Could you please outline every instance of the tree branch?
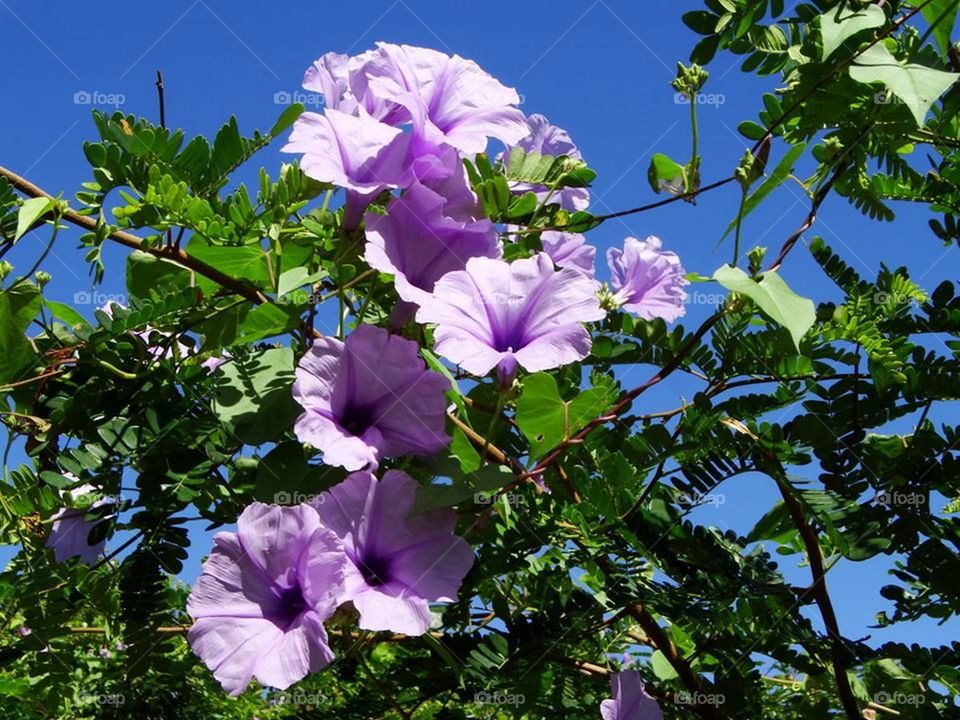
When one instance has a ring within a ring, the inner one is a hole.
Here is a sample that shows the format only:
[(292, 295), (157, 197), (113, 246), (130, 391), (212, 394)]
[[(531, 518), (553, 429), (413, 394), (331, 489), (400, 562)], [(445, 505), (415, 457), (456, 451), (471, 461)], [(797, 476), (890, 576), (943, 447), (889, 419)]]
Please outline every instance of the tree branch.
[[(261, 304), (271, 302), (270, 298), (253, 286), (236, 279), (205, 263), (189, 255), (178, 247), (173, 246), (153, 247), (141, 238), (123, 230), (115, 230), (107, 236), (111, 240), (132, 249), (139, 250), (160, 258), (174, 262), (215, 282), (225, 288), (255, 304)], [(53, 198), (50, 194), (29, 181), (0, 165), (0, 177), (4, 177), (20, 192), (31, 197)], [(98, 221), (67, 208), (61, 219), (92, 232), (98, 230)]]

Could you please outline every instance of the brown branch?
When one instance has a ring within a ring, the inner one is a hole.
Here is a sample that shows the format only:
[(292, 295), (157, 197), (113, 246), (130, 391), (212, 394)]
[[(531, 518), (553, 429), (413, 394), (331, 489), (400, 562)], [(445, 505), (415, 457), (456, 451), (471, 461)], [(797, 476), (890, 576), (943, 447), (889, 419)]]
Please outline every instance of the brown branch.
[[(108, 235), (109, 239), (132, 249), (139, 250), (160, 258), (174, 262), (215, 282), (225, 288), (255, 304), (261, 304), (271, 302), (270, 298), (253, 286), (234, 278), (188, 254), (176, 246), (153, 247), (141, 238), (123, 230), (116, 230)], [(0, 177), (4, 177), (19, 191), (31, 197), (54, 198), (49, 193), (22, 177), (4, 167), (0, 167)], [(98, 221), (67, 208), (60, 218), (91, 232), (97, 232), (99, 225)]]
[[(637, 603), (627, 607), (629, 612), (643, 629), (652, 643), (664, 656), (673, 668), (684, 685), (690, 692), (699, 696), (704, 694), (704, 687), (699, 675), (693, 671), (663, 628), (643, 605)], [(707, 720), (714, 720), (720, 716), (714, 706), (696, 703), (692, 707), (696, 713)]]
[(848, 720), (858, 720), (862, 717), (846, 673), (846, 653), (843, 645), (844, 641), (826, 584), (826, 571), (817, 533), (808, 522), (802, 505), (794, 495), (779, 460), (771, 458), (771, 462), (774, 466), (769, 474), (775, 481), (787, 508), (804, 544), (809, 561), (813, 582), (801, 596), (801, 601), (806, 596), (812, 595), (817, 606), (830, 639), (832, 664), (841, 702)]

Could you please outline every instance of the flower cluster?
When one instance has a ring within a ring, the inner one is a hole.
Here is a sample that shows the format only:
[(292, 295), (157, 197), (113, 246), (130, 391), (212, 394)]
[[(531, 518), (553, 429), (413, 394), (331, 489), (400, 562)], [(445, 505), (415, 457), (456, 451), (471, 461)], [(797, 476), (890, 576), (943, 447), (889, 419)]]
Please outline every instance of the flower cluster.
[(325, 668), (334, 658), (323, 623), (331, 617), (339, 606), (350, 602), (358, 612), (360, 628), (421, 635), (431, 627), (430, 603), (455, 601), (460, 584), (473, 562), (473, 553), (467, 542), (453, 535), (455, 513), (444, 509), (413, 515), (417, 482), (401, 471), (390, 470), (379, 481), (372, 473), (358, 472), (311, 502), (288, 508), (255, 503), (246, 508), (238, 520), (236, 533), (219, 533), (214, 539), (214, 548), (188, 598), (187, 611), (195, 621), (187, 636), (191, 646), (230, 694), (240, 694), (254, 676), (262, 684), (284, 689), (308, 674)]
[[(284, 149), (300, 155), (304, 173), (346, 191), (340, 222), (345, 236), (363, 238), (363, 258), (372, 269), (391, 275), (399, 302), (390, 317), (391, 330), (363, 323), (343, 339), (317, 338), (297, 364), (293, 395), (303, 411), (293, 426), (298, 440), (320, 451), (324, 463), (353, 473), (311, 502), (291, 508), (253, 503), (239, 518), (236, 533), (221, 533), (187, 604), (194, 622), (189, 643), (230, 693), (241, 693), (252, 678), (282, 689), (333, 660), (324, 625), (344, 603), (357, 611), (361, 629), (421, 635), (431, 626), (430, 603), (453, 601), (474, 558), (470, 545), (454, 534), (456, 515), (450, 510), (414, 513), (418, 482), (400, 470), (388, 470), (377, 480), (380, 465), (393, 457), (435, 455), (452, 441), (445, 428), (450, 379), (428, 368), (408, 330), (409, 321), (431, 326), (435, 352), (476, 377), (494, 373), (501, 387), (510, 386), (520, 369), (534, 373), (581, 361), (590, 354), (592, 338), (585, 324), (603, 320), (606, 307), (620, 306), (647, 319), (674, 319), (683, 313), (683, 271), (675, 255), (662, 251), (659, 239), (627, 239), (623, 250), (609, 250), (610, 290), (595, 280), (596, 249), (580, 233), (539, 232), (539, 252), (504, 245), (524, 230), (500, 229), (486, 217), (463, 164), (485, 150), (491, 137), (511, 150), (582, 158), (568, 134), (539, 115), (524, 116), (516, 107), (520, 97), (469, 60), (421, 48), (382, 43), (353, 58), (329, 52), (307, 70), (303, 86), (324, 96), (325, 112), (301, 114)], [(614, 684), (615, 699), (603, 703), (604, 718), (654, 718), (638, 678), (624, 672)], [(512, 181), (511, 193), (534, 193), (540, 202), (569, 212), (586, 209), (590, 193), (584, 188), (557, 188)]]

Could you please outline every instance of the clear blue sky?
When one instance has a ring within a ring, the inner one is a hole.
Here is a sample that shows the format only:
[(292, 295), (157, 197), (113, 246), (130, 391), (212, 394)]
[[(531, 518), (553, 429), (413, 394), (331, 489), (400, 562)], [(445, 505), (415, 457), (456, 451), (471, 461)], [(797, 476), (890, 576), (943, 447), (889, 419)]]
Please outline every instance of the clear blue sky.
[[(274, 98), (297, 91), (305, 67), (327, 50), (356, 54), (380, 40), (432, 47), (472, 59), (522, 95), (524, 112), (540, 112), (569, 132), (598, 176), (591, 209), (600, 213), (632, 207), (655, 199), (645, 179), (651, 153), (660, 151), (684, 161), (690, 152), (688, 108), (675, 104), (670, 84), (677, 60), (685, 60), (697, 38), (679, 22), (683, 11), (702, 8), (700, 1), (644, 2), (625, 0), (453, 3), (446, 0), (370, 0), (344, 3), (172, 0), (162, 3), (130, 3), (94, 9), (83, 3), (44, 4), (29, 0), (0, 0), (0, 42), (8, 65), (0, 80), (3, 105), (0, 162), (50, 191), (71, 196), (90, 176), (80, 143), (96, 136), (86, 100), (156, 119), (155, 71), (161, 69), (166, 80), (167, 124), (210, 137), (234, 113), (242, 130), (268, 129), (282, 110)], [(892, 225), (867, 221), (838, 198), (826, 203), (815, 229), (866, 277), (873, 277), (882, 259), (890, 266), (909, 265), (915, 279), (930, 291), (956, 267), (956, 249), (945, 251), (926, 226), (926, 209), (901, 206)], [(708, 275), (730, 257), (730, 245), (714, 248), (735, 211), (739, 192), (731, 186), (702, 197), (695, 208), (685, 203), (606, 224), (589, 235), (602, 251), (628, 236), (660, 235), (668, 248), (679, 253), (687, 269)], [(731, 57), (720, 56), (706, 89), (718, 102), (700, 108), (704, 182), (728, 175), (746, 147), (734, 128), (743, 119), (755, 119), (762, 91), (772, 89), (777, 79), (762, 81), (741, 72)], [(841, 563), (827, 576), (843, 629), (851, 637), (866, 635), (874, 613), (888, 605), (875, 592), (889, 581), (881, 568), (889, 559), (866, 563)], [(745, 533), (777, 497), (769, 480), (747, 475), (723, 486), (724, 505), (696, 510), (697, 520)], [(798, 187), (788, 183), (745, 223), (744, 243), (769, 245), (774, 253), (806, 214), (808, 205)], [(72, 303), (75, 293), (92, 289), (74, 231), (64, 233), (44, 267), (55, 276), (47, 291), (51, 298)], [(795, 250), (782, 273), (796, 291), (821, 301), (837, 295), (802, 248)], [(941, 642), (951, 636), (929, 623), (874, 633), (874, 639)], [(668, 409), (693, 393), (690, 384), (673, 381), (644, 396), (645, 408)], [(110, 246), (106, 251), (107, 277), (101, 292), (122, 292), (125, 249)], [(45, 235), (24, 240), (10, 258), (21, 269), (36, 257)], [(258, 156), (242, 177), (249, 178), (261, 163), (275, 172), (282, 157), (278, 143)], [(192, 581), (209, 543), (200, 537), (183, 577)], [(707, 304), (690, 306), (686, 325), (693, 326), (712, 309)], [(649, 368), (637, 367), (624, 375), (626, 385), (638, 384), (649, 375)], [(782, 565), (794, 582), (807, 583), (807, 569), (792, 570), (790, 557)], [(704, 295), (721, 292), (713, 285), (694, 288)], [(598, 277), (608, 277), (602, 260)]]

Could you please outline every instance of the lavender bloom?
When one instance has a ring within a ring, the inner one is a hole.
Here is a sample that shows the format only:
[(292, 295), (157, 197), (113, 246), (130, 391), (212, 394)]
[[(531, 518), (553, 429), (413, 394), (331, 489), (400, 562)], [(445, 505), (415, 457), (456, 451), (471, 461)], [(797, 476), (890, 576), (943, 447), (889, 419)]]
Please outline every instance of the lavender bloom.
[(329, 108), (323, 115), (309, 112), (302, 114), (294, 124), (288, 143), (282, 148), (283, 152), (302, 153), (301, 166), (305, 174), (318, 181), (333, 183), (348, 190), (344, 223), (349, 227), (356, 226), (363, 211), (372, 199), (385, 189), (398, 186), (407, 171), (406, 162), (410, 138), (401, 130), (382, 123), (362, 112), (357, 117)]
[(610, 286), (614, 293), (614, 300), (626, 310), (636, 314), (646, 320), (661, 318), (668, 322), (674, 321), (685, 314), (686, 292), (682, 289), (687, 283), (684, 270), (677, 255), (672, 252), (663, 252), (661, 240), (651, 235), (644, 242), (632, 237), (625, 238), (623, 250), (612, 248), (607, 251), (607, 259), (611, 274)]
[(97, 489), (89, 484), (83, 484), (68, 492), (71, 502), (80, 503), (85, 507), (63, 507), (51, 516), (52, 524), (45, 546), (53, 549), (56, 562), (62, 562), (71, 557), (77, 556), (84, 563), (90, 566), (95, 564), (105, 545), (105, 539), (91, 545), (88, 540), (92, 529), (113, 517), (107, 516), (94, 520), (86, 520), (86, 514), (109, 503), (107, 499), (101, 497), (90, 503), (90, 496), (97, 494)]
[(422, 110), (425, 121), (425, 138), (431, 142), (450, 145), (466, 153), (475, 154), (485, 150), (488, 137), (494, 137), (507, 144), (515, 143), (528, 133), (523, 114), (514, 106), (520, 102), (515, 90), (505, 87), (473, 62), (455, 55), (451, 57), (433, 50), (378, 42), (377, 49), (356, 58), (351, 63), (351, 87), (363, 106), (374, 116), (389, 124), (405, 123)]
[(459, 587), (475, 558), (467, 541), (452, 535), (457, 517), (452, 510), (442, 509), (411, 516), (419, 483), (402, 471), (389, 470), (379, 482), (371, 473), (355, 473), (316, 500), (315, 505), (324, 526), (333, 530), (343, 543), (348, 559), (341, 602), (351, 601), (360, 614), (359, 626), (370, 631), (388, 630), (409, 635), (421, 635), (428, 630), (431, 622), (430, 603), (455, 601)]
[(348, 65), (350, 58), (346, 55), (330, 52), (318, 59), (305, 73), (302, 85), (306, 89), (323, 95), (325, 108), (339, 111), (349, 115), (358, 115), (358, 103), (349, 88), (349, 78)]
[(306, 505), (283, 507), (254, 503), (246, 508), (237, 521), (237, 533), (219, 532), (214, 539), (214, 548), (188, 598), (187, 611), (195, 621), (188, 634), (188, 643), (230, 695), (240, 695), (254, 676), (263, 685), (284, 689), (311, 672), (319, 671), (334, 659), (322, 623), (335, 612), (342, 589), (346, 561), (341, 543), (333, 532), (321, 526), (317, 512)]
[(601, 713), (603, 720), (662, 720), (663, 715), (655, 700), (646, 693), (639, 674), (636, 670), (624, 670), (611, 677), (611, 685), (614, 698), (601, 701)]
[(543, 249), (558, 267), (576, 270), (588, 278), (593, 279), (595, 275), (595, 264), (596, 248), (588, 244), (583, 234), (548, 231), (541, 233), (540, 238)]
[(534, 257), (509, 263), (502, 260), (475, 258), (468, 261), (464, 270), (449, 273), (437, 282), (432, 296), (423, 302), (417, 316), (418, 322), (438, 324), (435, 333), (436, 351), (474, 375), (482, 376), (497, 367), (502, 383), (512, 379), (519, 365), (532, 372), (554, 368), (583, 359), (590, 353), (591, 336), (581, 323), (603, 319), (604, 315), (596, 296), (593, 282), (575, 270), (567, 269), (556, 271), (549, 255), (541, 253)]
[[(514, 145), (530, 153), (553, 156), (565, 155), (573, 159), (582, 160), (582, 155), (566, 131), (550, 124), (546, 117), (540, 114), (533, 114), (526, 118), (529, 133)], [(521, 194), (532, 190), (541, 201), (550, 196), (550, 202), (559, 204), (561, 208), (570, 211), (585, 210), (589, 204), (589, 191), (585, 188), (562, 188), (551, 195), (546, 187), (525, 183), (515, 182), (510, 184), (513, 191)], [(508, 147), (502, 156), (505, 164), (508, 160), (512, 147)]]
[(427, 370), (415, 343), (373, 326), (361, 325), (342, 342), (332, 338), (318, 339), (297, 365), (293, 394), (305, 411), (295, 422), (294, 431), (299, 439), (321, 450), (325, 464), (341, 466), (351, 471), (377, 466), (381, 458), (410, 454), (433, 454), (447, 445), (451, 439), (444, 431), (446, 402), (445, 395), (450, 383), (439, 373)]
[(448, 272), (462, 269), (471, 257), (499, 257), (500, 250), (494, 225), (489, 220), (455, 219), (447, 214), (445, 198), (419, 183), (390, 203), (386, 215), (368, 213), (366, 217), (367, 243), (364, 257), (371, 267), (395, 276), (396, 289), (402, 300), (418, 304), (432, 292), (436, 281)]

